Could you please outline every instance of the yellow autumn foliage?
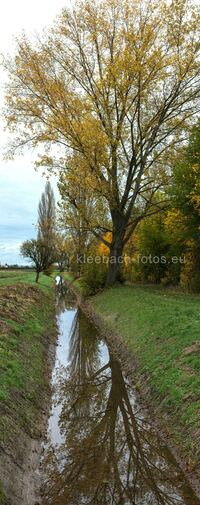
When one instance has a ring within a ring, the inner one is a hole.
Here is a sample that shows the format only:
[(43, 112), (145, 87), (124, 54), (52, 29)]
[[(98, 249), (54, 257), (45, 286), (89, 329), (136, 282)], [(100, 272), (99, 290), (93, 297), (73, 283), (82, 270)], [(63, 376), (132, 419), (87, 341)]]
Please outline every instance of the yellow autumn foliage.
[[(110, 251), (109, 247), (102, 242), (101, 241), (98, 245), (97, 249), (97, 253), (103, 256), (109, 256)], [(110, 243), (112, 242), (112, 234), (111, 232), (107, 232), (107, 233), (103, 235), (103, 238)]]

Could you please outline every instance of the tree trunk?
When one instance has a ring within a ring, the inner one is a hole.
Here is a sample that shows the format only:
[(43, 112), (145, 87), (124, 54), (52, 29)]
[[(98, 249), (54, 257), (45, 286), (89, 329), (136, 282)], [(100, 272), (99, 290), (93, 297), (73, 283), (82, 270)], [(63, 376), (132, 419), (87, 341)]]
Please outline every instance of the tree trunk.
[(106, 282), (106, 286), (110, 286), (116, 283), (117, 282), (122, 282), (122, 271), (123, 256), (122, 258), (123, 247), (122, 243), (120, 244), (111, 246), (108, 271)]
[(124, 216), (120, 213), (118, 209), (116, 209), (111, 213), (112, 215), (113, 227), (112, 242), (110, 250), (109, 265), (107, 277), (106, 282), (106, 286), (111, 286), (117, 282), (122, 282), (122, 273), (123, 255), (122, 257), (123, 251), (123, 244), (126, 228), (126, 220)]
[(35, 282), (37, 283), (39, 279), (39, 276), (40, 272), (36, 272), (36, 277)]

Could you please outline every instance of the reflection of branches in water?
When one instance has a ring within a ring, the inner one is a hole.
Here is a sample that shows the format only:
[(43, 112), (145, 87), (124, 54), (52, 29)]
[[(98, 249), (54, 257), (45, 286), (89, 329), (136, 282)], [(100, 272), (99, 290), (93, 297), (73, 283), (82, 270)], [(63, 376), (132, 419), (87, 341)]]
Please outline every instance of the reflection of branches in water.
[(70, 288), (62, 276), (57, 276), (56, 279), (57, 296), (58, 302), (58, 312), (59, 316), (62, 313), (66, 311), (66, 309), (70, 310), (74, 310), (74, 308), (76, 305), (76, 298), (74, 294), (70, 290)]
[(80, 311), (79, 310), (74, 318), (70, 334), (70, 349), (69, 353), (70, 371), (72, 377), (75, 377), (78, 382), (84, 382), (84, 380), (94, 374), (100, 362), (99, 357), (98, 340), (95, 332), (91, 333), (91, 328), (88, 332), (88, 323)]
[(66, 294), (68, 290), (69, 289), (67, 284), (63, 278), (62, 276), (58, 276), (57, 275), (56, 280), (57, 291), (60, 296), (62, 296)]
[[(80, 311), (78, 311), (73, 322), (70, 334), (69, 357), (69, 372), (70, 376), (71, 392), (69, 387), (68, 392), (69, 400), (73, 408), (74, 415), (78, 416), (82, 419), (89, 416), (92, 409), (91, 400), (91, 391), (94, 386), (90, 379), (96, 372), (96, 371), (100, 366), (99, 342), (95, 331), (91, 332), (91, 328), (88, 327), (88, 322)], [(63, 416), (61, 416), (60, 426), (62, 430), (66, 422), (62, 423)], [(77, 389), (77, 395), (74, 394), (74, 389)], [(63, 394), (65, 395), (65, 383)]]
[(170, 505), (192, 503), (181, 499), (178, 490), (180, 483), (176, 473), (176, 467), (166, 463), (155, 436), (147, 428), (143, 429), (141, 418), (137, 421), (133, 407), (132, 394), (125, 382), (118, 362), (110, 355), (110, 360), (106, 365), (100, 366), (97, 337), (92, 338), (87, 333), (86, 326), (80, 329), (81, 319), (75, 321), (73, 334), (71, 336), (70, 359), (70, 366), (71, 376), (63, 386), (62, 391), (62, 408), (61, 421), (62, 431), (66, 439), (65, 443), (60, 449), (60, 456), (63, 456), (63, 466), (59, 468), (57, 464), (56, 454), (50, 447), (46, 457), (46, 463), (48, 470), (49, 485), (46, 490), (46, 499), (45, 504), (62, 505), (128, 505), (132, 504), (149, 505)]

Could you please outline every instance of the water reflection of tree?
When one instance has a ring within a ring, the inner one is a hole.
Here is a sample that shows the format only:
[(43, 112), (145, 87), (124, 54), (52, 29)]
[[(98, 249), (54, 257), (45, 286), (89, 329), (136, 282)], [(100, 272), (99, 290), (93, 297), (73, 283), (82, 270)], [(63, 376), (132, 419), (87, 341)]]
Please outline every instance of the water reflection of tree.
[(57, 309), (58, 315), (59, 315), (67, 310), (66, 309), (70, 310), (74, 310), (74, 306), (76, 305), (76, 298), (73, 293), (69, 288), (68, 284), (66, 282), (62, 276), (57, 276), (56, 279), (57, 300), (58, 301), (57, 305)]
[(91, 329), (91, 328), (81, 312), (77, 312), (72, 325), (70, 342), (70, 346), (69, 359), (70, 365), (69, 367), (70, 371), (71, 379), (75, 378), (75, 383), (77, 383), (77, 379), (79, 385), (89, 378), (93, 375), (95, 371), (100, 365), (99, 346), (98, 348), (99, 341), (96, 334), (95, 330)]
[(66, 294), (68, 290), (68, 286), (63, 277), (61, 276), (57, 276), (56, 279), (56, 283), (57, 291), (58, 295), (62, 296)]
[(147, 423), (142, 419), (141, 415), (135, 413), (134, 397), (129, 385), (125, 383), (118, 361), (109, 352), (109, 359), (107, 363), (102, 363), (99, 354), (99, 341), (95, 333), (86, 323), (80, 314), (74, 321), (73, 331), (71, 337), (69, 374), (66, 382), (62, 384), (61, 391), (62, 410), (60, 422), (61, 433), (65, 436), (65, 443), (60, 447), (58, 452), (50, 447), (45, 459), (48, 481), (45, 492), (44, 504), (63, 505), (128, 505), (133, 504), (148, 505), (197, 504), (196, 501), (182, 499), (178, 490), (180, 486), (179, 477), (173, 464), (167, 464), (162, 450), (159, 446), (155, 436), (150, 433)]

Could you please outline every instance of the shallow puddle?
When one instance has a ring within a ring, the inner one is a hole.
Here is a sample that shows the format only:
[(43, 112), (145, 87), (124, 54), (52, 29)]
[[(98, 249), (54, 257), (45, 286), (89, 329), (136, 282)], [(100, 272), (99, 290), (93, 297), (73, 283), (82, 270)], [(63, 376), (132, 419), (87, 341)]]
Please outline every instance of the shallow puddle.
[(196, 497), (166, 446), (158, 438), (152, 425), (141, 410), (132, 387), (124, 376), (119, 363), (105, 343), (99, 337), (95, 329), (76, 306), (71, 293), (61, 294), (58, 297), (57, 314), (59, 333), (55, 364), (52, 376), (53, 394), (51, 414), (49, 420), (47, 437), (42, 458), (43, 488), (42, 505), (158, 505), (199, 505), (200, 501)]

